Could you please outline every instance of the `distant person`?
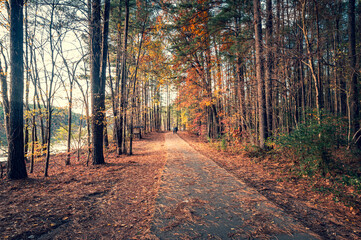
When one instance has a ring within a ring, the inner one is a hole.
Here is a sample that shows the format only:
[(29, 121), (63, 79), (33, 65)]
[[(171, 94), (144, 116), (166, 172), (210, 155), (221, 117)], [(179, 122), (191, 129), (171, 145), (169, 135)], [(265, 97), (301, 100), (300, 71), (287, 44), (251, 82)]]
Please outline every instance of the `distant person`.
[(176, 134), (178, 130), (178, 127), (174, 127), (173, 130), (173, 134)]

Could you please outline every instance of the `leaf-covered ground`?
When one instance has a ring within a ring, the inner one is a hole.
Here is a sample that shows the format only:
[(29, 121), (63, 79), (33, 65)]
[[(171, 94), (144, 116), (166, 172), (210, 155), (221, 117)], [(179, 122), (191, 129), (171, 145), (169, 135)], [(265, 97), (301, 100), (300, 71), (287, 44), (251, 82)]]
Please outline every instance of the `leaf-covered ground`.
[(160, 177), (165, 163), (164, 134), (154, 134), (145, 135), (145, 139), (135, 142), (134, 156), (117, 156), (114, 150), (110, 149), (106, 154), (106, 165), (85, 167), (86, 155), (82, 156), (80, 163), (73, 159), (71, 166), (64, 167), (64, 155), (59, 155), (52, 158), (50, 165), (50, 177), (43, 178), (43, 162), (36, 162), (35, 173), (31, 174), (29, 179), (24, 181), (9, 181), (5, 179), (0, 179), (0, 239), (149, 239), (153, 238), (149, 231), (154, 209), (155, 198), (160, 181)]
[(318, 234), (325, 239), (361, 239), (361, 216), (359, 210), (353, 207), (347, 206), (341, 202), (335, 202), (335, 195), (323, 193), (318, 191), (314, 191), (315, 185), (324, 186), (328, 185), (327, 180), (320, 179), (318, 182), (311, 182), (304, 179), (294, 178), (289, 171), (289, 162), (278, 159), (259, 160), (250, 158), (241, 154), (232, 154), (220, 151), (213, 148), (203, 139), (191, 134), (184, 132), (180, 132), (179, 135), (197, 150), (214, 161), (219, 165), (224, 168), (249, 185), (253, 187), (264, 196), (312, 231)]
[[(106, 164), (102, 166), (85, 166), (86, 156), (82, 155), (81, 161), (77, 162), (75, 155), (70, 166), (64, 167), (64, 155), (54, 156), (51, 160), (48, 179), (43, 177), (43, 162), (37, 162), (35, 172), (29, 175), (29, 179), (25, 181), (9, 181), (4, 178), (0, 180), (0, 239), (156, 239), (150, 230), (155, 209), (156, 198), (161, 181), (161, 177), (166, 161), (166, 150), (164, 146), (164, 133), (153, 133), (145, 136), (145, 139), (135, 141), (134, 156), (117, 156), (114, 149), (109, 149), (106, 154)], [(314, 191), (307, 181), (302, 179), (293, 179), (283, 170), (288, 168), (283, 161), (264, 161), (258, 162), (241, 155), (233, 155), (215, 150), (202, 140), (186, 133), (181, 132), (180, 136), (188, 141), (193, 147), (248, 184), (256, 189), (264, 196), (312, 231), (326, 239), (361, 239), (360, 215), (358, 211), (333, 200), (333, 196)], [(182, 207), (181, 221), (187, 215), (187, 209)], [(194, 201), (189, 209), (205, 203)]]

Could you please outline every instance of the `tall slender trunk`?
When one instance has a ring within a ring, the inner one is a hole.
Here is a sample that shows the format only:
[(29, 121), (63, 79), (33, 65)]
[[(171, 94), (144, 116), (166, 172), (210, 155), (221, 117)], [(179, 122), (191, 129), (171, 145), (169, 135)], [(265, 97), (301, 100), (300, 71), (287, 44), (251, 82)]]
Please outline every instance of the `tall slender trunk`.
[(349, 120), (351, 124), (350, 135), (351, 133), (352, 142), (356, 142), (356, 146), (361, 149), (361, 135), (359, 117), (360, 106), (359, 105), (359, 94), (356, 69), (356, 42), (355, 31), (356, 27), (355, 22), (355, 0), (349, 0), (348, 5), (348, 23), (349, 45), (349, 53), (351, 77), (348, 83), (349, 87), (349, 91), (350, 113)]
[(341, 0), (338, 0), (337, 7), (338, 5), (338, 10), (337, 15), (335, 21), (334, 42), (333, 45), (334, 56), (334, 60), (333, 61), (335, 66), (334, 69), (334, 78), (333, 76), (334, 82), (333, 81), (334, 87), (334, 105), (335, 115), (337, 116), (341, 116), (342, 112), (341, 101), (341, 94), (343, 94), (340, 88), (341, 88), (340, 84), (341, 80), (340, 75), (340, 54), (338, 53), (340, 45), (340, 41), (339, 26), (341, 17), (342, 5)]
[(307, 55), (307, 62), (304, 62), (308, 67), (310, 71), (313, 82), (314, 83), (315, 95), (316, 108), (318, 121), (320, 124), (320, 121), (321, 113), (320, 113), (322, 105), (321, 102), (321, 96), (318, 78), (315, 71), (313, 56), (311, 45), (309, 38), (306, 22), (306, 5), (307, 1), (305, 0), (302, 3), (302, 31), (304, 36), (306, 47)]
[(104, 147), (107, 148), (109, 147), (109, 143), (108, 132), (107, 128), (108, 124), (107, 123), (107, 118), (105, 113), (104, 116), (104, 122), (103, 120), (104, 128), (104, 140), (103, 138), (104, 143)]
[(110, 4), (110, 0), (106, 0), (105, 2), (104, 9), (104, 17), (103, 15), (104, 22), (103, 26), (102, 45), (102, 57), (100, 74), (101, 78), (100, 85), (100, 104), (101, 110), (103, 113), (102, 115), (103, 119), (101, 120), (103, 127), (103, 134), (104, 138), (103, 140), (105, 147), (108, 147), (107, 128), (106, 120), (105, 115), (105, 97), (106, 75), (106, 71), (108, 52), (108, 42), (109, 26)]
[[(28, 8), (26, 3), (25, 8), (25, 30), (24, 28), (25, 36), (25, 71), (26, 75), (25, 94), (25, 107), (26, 111), (30, 112), (29, 103), (29, 94), (30, 78), (29, 65), (28, 48), (29, 44), (28, 39)], [(24, 150), (25, 160), (27, 160), (29, 144), (29, 114), (25, 114), (25, 125), (24, 136), (25, 134), (24, 141)]]
[(323, 109), (324, 105), (323, 88), (323, 76), (322, 65), (321, 46), (321, 42), (320, 44), (321, 39), (320, 34), (319, 11), (318, 4), (317, 0), (313, 1), (315, 2), (316, 25), (317, 45), (316, 44), (317, 52), (317, 84), (318, 90), (317, 88), (318, 93), (318, 97), (317, 101), (319, 105), (320, 110)]
[(71, 82), (70, 87), (69, 93), (68, 108), (68, 128), (67, 145), (67, 155), (65, 163), (65, 165), (70, 165), (70, 156), (71, 142), (72, 120), (72, 100), (73, 86), (73, 82)]
[(238, 94), (239, 102), (240, 122), (240, 131), (244, 131), (247, 129), (246, 127), (245, 104), (245, 90), (243, 74), (242, 63), (242, 59), (239, 52), (238, 54), (237, 52), (237, 74)]
[[(138, 54), (136, 63), (134, 76), (133, 83), (132, 102), (131, 108), (130, 125), (130, 132), (129, 151), (129, 155), (132, 155), (133, 151), (133, 128), (134, 114), (134, 110), (136, 103), (136, 95), (137, 77), (140, 61), (141, 52), (143, 44), (144, 33), (145, 31), (146, 20), (145, 18), (141, 33), (141, 37), (138, 50)], [(140, 129), (139, 129), (140, 131), (142, 130)]]
[[(206, 92), (206, 96), (210, 102), (210, 106), (206, 106), (207, 116), (207, 128), (208, 134), (207, 134), (209, 138), (213, 138), (217, 137), (219, 133), (214, 130), (219, 126), (217, 126), (215, 120), (214, 122), (214, 117), (213, 106), (215, 103), (213, 102), (212, 85), (211, 64), (211, 51), (209, 41), (206, 41), (205, 58), (205, 74)], [(208, 37), (205, 38), (209, 39), (209, 36), (207, 32)]]
[(114, 126), (114, 135), (116, 139), (117, 147), (117, 152), (119, 155), (123, 152), (121, 151), (122, 145), (122, 131), (120, 127), (121, 127), (121, 115), (119, 107), (120, 105), (120, 91), (121, 71), (121, 67), (120, 67), (122, 52), (122, 46), (121, 25), (121, 21), (122, 5), (120, 1), (119, 6), (119, 13), (117, 25), (117, 38), (116, 59), (116, 66), (115, 87), (115, 92), (112, 91), (113, 104)]
[(34, 94), (33, 100), (34, 106), (33, 105), (32, 120), (32, 143), (31, 154), (30, 169), (30, 173), (32, 173), (34, 168), (35, 158), (35, 146), (36, 146), (38, 141), (37, 136), (36, 118), (36, 105), (35, 103), (36, 99)]
[(44, 176), (46, 177), (48, 176), (48, 172), (50, 159), (51, 138), (51, 130), (52, 112), (52, 108), (50, 105), (50, 99), (48, 103), (47, 115), (47, 119), (46, 130), (47, 128), (46, 135), (47, 133), (46, 140), (47, 144), (46, 147), (47, 147), (45, 163)]
[(121, 155), (121, 153), (125, 153), (125, 144), (126, 122), (125, 118), (126, 110), (126, 93), (127, 75), (127, 71), (126, 73), (127, 67), (126, 68), (127, 60), (127, 51), (128, 39), (129, 17), (129, 0), (125, 0), (125, 20), (123, 38), (123, 44), (122, 51), (123, 49), (122, 62), (121, 81), (120, 102), (119, 117), (120, 123), (121, 141), (122, 145), (121, 143), (122, 148), (119, 152)]
[[(4, 121), (6, 137), (8, 138), (9, 134), (9, 103), (8, 94), (7, 75), (7, 67), (5, 62), (5, 64), (4, 71), (3, 69), (1, 59), (0, 61), (0, 74), (1, 90), (2, 104), (4, 113), (4, 117), (5, 121)], [(1, 52), (3, 56), (3, 48), (1, 48)], [(4, 59), (5, 61), (5, 56)]]
[(258, 89), (258, 105), (259, 117), (258, 115), (259, 121), (259, 140), (260, 140), (259, 144), (261, 149), (265, 149), (265, 142), (267, 135), (267, 122), (265, 104), (264, 80), (263, 58), (262, 37), (262, 31), (260, 11), (260, 4), (259, 0), (253, 0), (254, 8), (254, 18), (255, 40), (256, 62), (256, 74)]
[[(79, 133), (78, 138), (78, 142), (77, 146), (78, 144), (77, 155), (77, 160), (79, 163), (80, 159), (80, 153), (82, 144), (81, 143), (82, 137), (82, 133), (83, 119), (80, 119), (79, 126), (79, 131), (78, 129)], [(83, 109), (82, 112), (83, 114)]]
[(144, 92), (144, 99), (143, 103), (144, 105), (143, 114), (143, 120), (144, 132), (147, 133), (149, 129), (148, 126), (148, 81), (144, 82), (143, 90)]
[(51, 63), (51, 73), (50, 80), (49, 89), (47, 89), (47, 97), (46, 108), (47, 112), (46, 137), (46, 151), (46, 156), (45, 163), (44, 176), (47, 177), (48, 175), (48, 171), (50, 159), (51, 141), (51, 133), (52, 127), (51, 129), (52, 117), (52, 111), (51, 100), (53, 96), (53, 88), (55, 73), (55, 59), (54, 54), (55, 48), (53, 40), (53, 33), (52, 35), (53, 29), (54, 17), (55, 7), (55, 3), (53, 0), (52, 5), (52, 7), (49, 28), (49, 43), (50, 47)]
[(267, 129), (266, 133), (267, 131), (266, 137), (272, 133), (272, 96), (273, 68), (273, 21), (272, 4), (272, 0), (267, 0), (266, 5), (267, 16), (266, 23), (266, 57), (265, 80), (265, 99), (266, 109)]

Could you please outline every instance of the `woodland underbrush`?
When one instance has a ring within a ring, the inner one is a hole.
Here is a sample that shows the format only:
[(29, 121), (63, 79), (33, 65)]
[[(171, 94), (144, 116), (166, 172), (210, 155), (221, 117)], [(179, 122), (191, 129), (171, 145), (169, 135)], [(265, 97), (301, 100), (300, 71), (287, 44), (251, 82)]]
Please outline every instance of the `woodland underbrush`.
[(311, 118), (305, 123), (300, 124), (294, 129), (286, 134), (278, 134), (268, 139), (267, 144), (267, 148), (264, 150), (255, 145), (237, 141), (230, 141), (230, 136), (224, 136), (218, 139), (208, 139), (210, 146), (220, 151), (247, 157), (251, 161), (256, 164), (259, 163), (266, 167), (269, 165), (277, 165), (278, 171), (284, 173), (276, 181), (293, 181), (299, 179), (307, 180), (310, 190), (316, 191), (329, 196), (336, 202), (340, 202), (358, 213), (361, 211), (361, 151), (349, 144), (347, 133), (347, 122), (342, 119), (324, 115), (320, 120), (315, 117)]

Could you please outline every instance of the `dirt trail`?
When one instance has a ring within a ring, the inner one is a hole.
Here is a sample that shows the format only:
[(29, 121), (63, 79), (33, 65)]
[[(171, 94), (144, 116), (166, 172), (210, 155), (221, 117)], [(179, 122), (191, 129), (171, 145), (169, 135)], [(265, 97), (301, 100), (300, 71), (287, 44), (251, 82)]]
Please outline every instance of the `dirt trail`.
[(166, 136), (165, 145), (167, 149), (167, 162), (163, 173), (161, 186), (159, 190), (153, 224), (151, 229), (152, 233), (161, 239), (319, 239), (318, 236), (305, 228), (252, 188), (248, 187), (211, 160), (196, 151), (177, 135), (169, 133)]

